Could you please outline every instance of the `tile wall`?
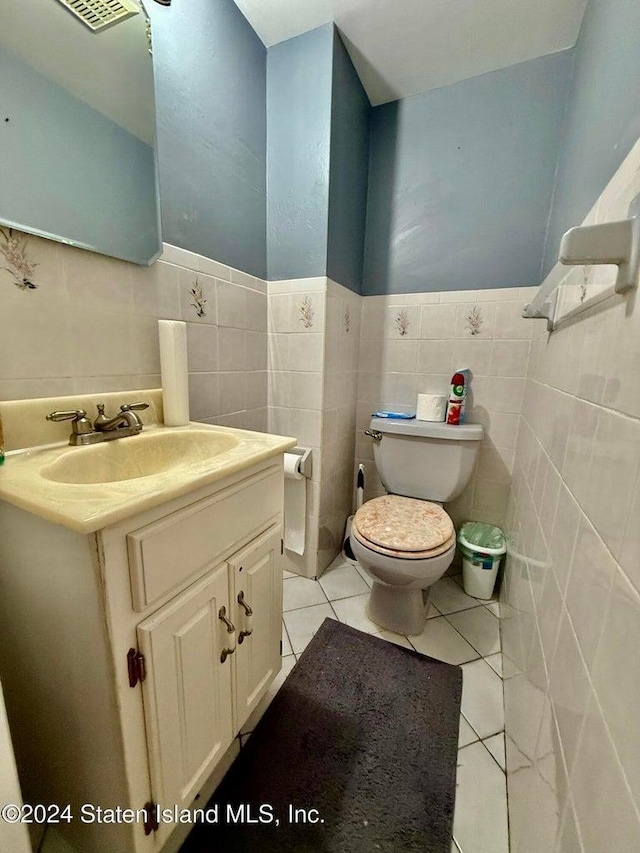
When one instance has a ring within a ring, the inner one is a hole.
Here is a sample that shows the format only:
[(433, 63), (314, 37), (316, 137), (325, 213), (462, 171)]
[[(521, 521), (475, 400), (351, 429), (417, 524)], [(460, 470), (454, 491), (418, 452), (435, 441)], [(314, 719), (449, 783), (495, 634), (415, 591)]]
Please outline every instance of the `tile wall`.
[(266, 432), (268, 422), (268, 398), (267, 283), (243, 272), (175, 247), (166, 247), (159, 265), (172, 266), (177, 272), (180, 301), (180, 319), (187, 321), (191, 419), (209, 423)]
[[(505, 678), (506, 731), (511, 853), (600, 853), (604, 851), (640, 849), (640, 728), (637, 722), (640, 693), (640, 310), (637, 291), (609, 297), (588, 307), (593, 296), (602, 300), (606, 279), (599, 267), (577, 273), (557, 267), (550, 275), (567, 279), (562, 301), (570, 309), (585, 300), (585, 311), (547, 334), (543, 321), (529, 321), (535, 329), (524, 396), (507, 521), (509, 550), (501, 607)], [(640, 191), (640, 143), (626, 160), (586, 220), (592, 223), (626, 218), (630, 200)], [(582, 288), (585, 278), (595, 283), (586, 294)]]
[(354, 486), (354, 461), (358, 376), (358, 368), (362, 297), (328, 279), (327, 286), (324, 398), (323, 405), (323, 450), (321, 484), (319, 570), (324, 571), (341, 549), (346, 520), (352, 510)]
[(304, 555), (300, 556), (285, 549), (285, 563), (288, 570), (307, 577), (317, 577), (318, 571), (322, 453), (322, 420), (324, 385), (324, 366), (326, 291), (326, 277), (269, 282), (268, 314), (269, 330), (268, 340), (269, 364), (268, 429), (272, 433), (296, 436), (300, 447), (310, 447), (313, 452), (313, 472), (311, 481), (307, 481), (307, 499)]
[(5, 400), (160, 387), (160, 371), (157, 319), (186, 320), (188, 333), (191, 417), (196, 420), (260, 430), (267, 428), (267, 306), (266, 283), (206, 258), (165, 244), (162, 259), (147, 268), (13, 231), (18, 243), (11, 257), (1, 251), (7, 242), (0, 240), (0, 284), (3, 310), (0, 314), (0, 398)]
[(371, 440), (363, 435), (372, 413), (379, 409), (415, 411), (417, 393), (448, 394), (451, 376), (455, 370), (466, 367), (472, 371), (471, 391), (467, 404), (467, 420), (484, 424), (485, 434), (473, 479), (463, 494), (447, 507), (456, 524), (471, 519), (504, 525), (513, 469), (519, 418), (522, 406), (533, 324), (521, 318), (522, 305), (531, 297), (531, 288), (502, 289), (367, 297), (363, 300), (360, 348), (356, 451), (356, 464), (364, 462), (366, 474), (366, 499), (385, 492), (376, 475)]
[(286, 569), (309, 578), (319, 576), (339, 552), (346, 519), (351, 509), (358, 351), (361, 297), (324, 277), (269, 282), (269, 430), (276, 433), (296, 435), (299, 445), (313, 448), (313, 478), (307, 485), (307, 508), (305, 554), (300, 556), (286, 550)]

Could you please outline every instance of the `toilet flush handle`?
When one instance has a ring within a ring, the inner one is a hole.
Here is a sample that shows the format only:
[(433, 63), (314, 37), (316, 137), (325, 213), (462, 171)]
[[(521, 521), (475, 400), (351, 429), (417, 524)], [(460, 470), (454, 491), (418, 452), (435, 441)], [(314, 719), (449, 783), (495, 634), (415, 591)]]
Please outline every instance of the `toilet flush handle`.
[(365, 435), (369, 436), (376, 442), (380, 442), (383, 436), (383, 435), (380, 431), (373, 429), (367, 429), (364, 431)]

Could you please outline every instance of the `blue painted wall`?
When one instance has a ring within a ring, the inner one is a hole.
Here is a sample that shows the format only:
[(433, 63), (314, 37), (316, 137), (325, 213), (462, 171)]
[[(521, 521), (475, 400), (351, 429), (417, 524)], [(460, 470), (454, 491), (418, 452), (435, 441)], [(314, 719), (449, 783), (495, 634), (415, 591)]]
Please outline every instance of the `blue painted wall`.
[(335, 281), (359, 293), (362, 289), (369, 154), (369, 120), (371, 105), (340, 36), (336, 29), (334, 35), (330, 161), (327, 267), (327, 275)]
[(145, 4), (153, 25), (159, 167), (163, 240), (264, 278), (266, 274), (266, 49), (232, 0), (191, 0), (163, 8), (152, 2)]
[(267, 156), (268, 190), (267, 209), (267, 237), (268, 279), (273, 280), (325, 275), (327, 258), (331, 125), (332, 74), (334, 29), (332, 23), (271, 47), (268, 52), (267, 95), (268, 129)]
[(154, 155), (151, 147), (25, 63), (11, 52), (0, 48), (0, 79), (2, 83), (2, 119), (0, 126), (0, 221), (56, 238), (70, 240), (83, 247), (142, 264), (148, 263), (160, 252)]
[(363, 293), (370, 294), (508, 287), (538, 284), (572, 62), (570, 50), (510, 67), (372, 110), (371, 152)]
[(549, 235), (545, 254), (544, 275), (556, 263), (561, 235), (570, 227), (580, 224), (640, 135), (640, 3), (636, 0), (592, 0), (587, 7), (575, 52), (574, 72), (572, 77), (566, 123), (559, 156), (558, 175), (549, 225)]

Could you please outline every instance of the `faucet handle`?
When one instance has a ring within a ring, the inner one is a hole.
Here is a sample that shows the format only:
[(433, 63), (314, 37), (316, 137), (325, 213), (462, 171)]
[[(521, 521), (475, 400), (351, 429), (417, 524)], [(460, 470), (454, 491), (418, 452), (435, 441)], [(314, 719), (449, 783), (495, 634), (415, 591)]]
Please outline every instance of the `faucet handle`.
[(86, 410), (77, 409), (79, 410), (59, 411), (55, 411), (46, 416), (47, 421), (59, 422), (59, 421), (75, 419), (80, 420), (86, 416)]
[(144, 402), (136, 402), (134, 403), (120, 405), (121, 412), (132, 411), (141, 411), (149, 408), (149, 404)]
[(46, 420), (56, 422), (67, 420), (72, 420), (72, 435), (85, 435), (93, 432), (93, 428), (91, 422), (86, 416), (86, 411), (81, 409), (76, 410), (60, 411), (55, 411), (46, 416)]
[(149, 408), (149, 404), (142, 402), (135, 402), (133, 403), (120, 405), (121, 414), (131, 413), (129, 416), (140, 429), (142, 429), (143, 423), (139, 416), (136, 413), (136, 411), (141, 411)]

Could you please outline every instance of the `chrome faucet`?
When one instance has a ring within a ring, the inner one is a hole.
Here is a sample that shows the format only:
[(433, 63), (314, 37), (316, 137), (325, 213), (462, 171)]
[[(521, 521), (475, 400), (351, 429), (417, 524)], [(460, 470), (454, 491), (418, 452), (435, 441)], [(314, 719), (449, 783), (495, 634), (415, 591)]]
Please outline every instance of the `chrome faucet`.
[(54, 411), (45, 417), (49, 421), (58, 422), (64, 420), (72, 420), (72, 430), (69, 441), (71, 446), (83, 446), (116, 439), (137, 434), (142, 430), (143, 424), (136, 412), (147, 409), (149, 404), (142, 402), (121, 405), (119, 414), (109, 419), (104, 413), (104, 404), (97, 404), (98, 414), (92, 425), (85, 410)]

